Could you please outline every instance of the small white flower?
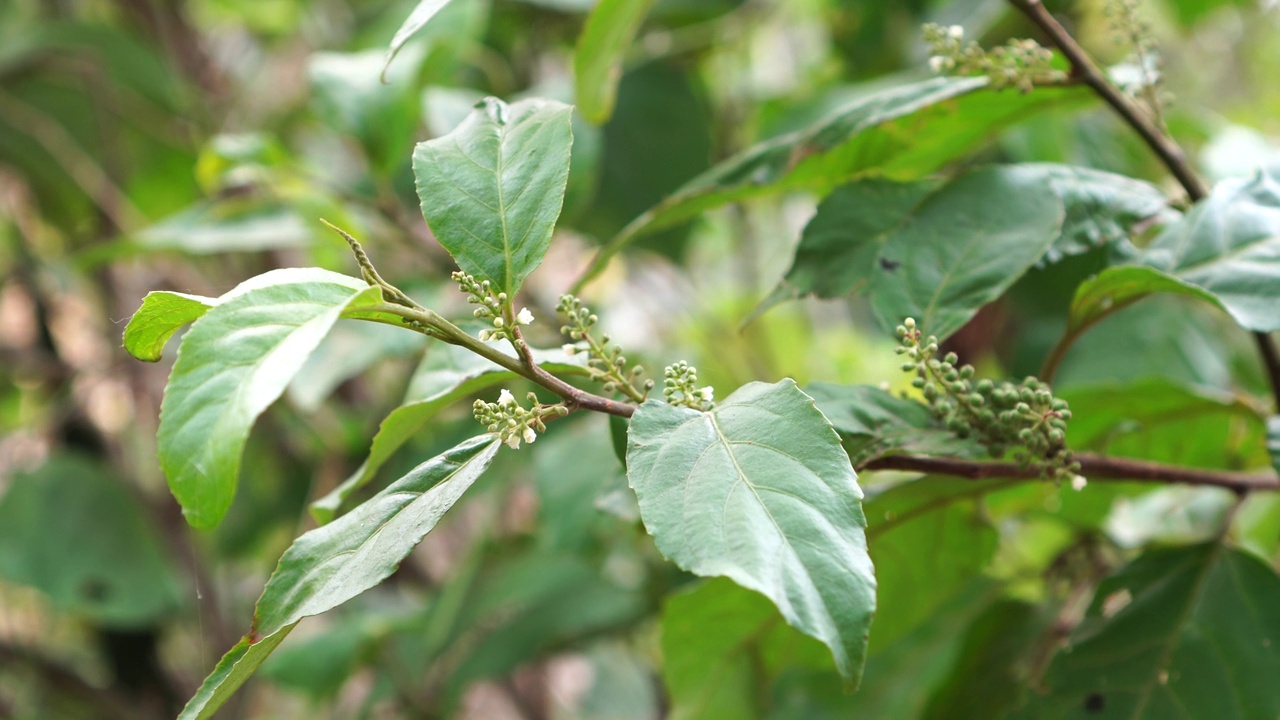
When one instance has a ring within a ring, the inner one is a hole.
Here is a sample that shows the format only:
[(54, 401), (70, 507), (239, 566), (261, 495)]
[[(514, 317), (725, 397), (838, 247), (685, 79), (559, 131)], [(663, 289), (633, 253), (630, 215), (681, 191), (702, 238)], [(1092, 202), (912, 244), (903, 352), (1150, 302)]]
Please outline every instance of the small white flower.
[(954, 39), (961, 39), (964, 35), (964, 28), (959, 25), (953, 25), (948, 28), (948, 35)]
[(488, 341), (493, 333), (489, 330), (483, 329), (479, 331), (478, 337), (480, 341), (484, 342)]
[(566, 355), (571, 356), (575, 355), (578, 349), (575, 344), (562, 344), (562, 350)]
[(706, 386), (697, 391), (699, 395), (704, 402), (709, 402), (713, 401), (714, 395), (714, 389), (710, 386)]
[(504, 443), (513, 449), (519, 449), (521, 441), (520, 437), (518, 435), (512, 434), (505, 439)]
[(534, 317), (527, 307), (522, 307), (516, 318), (518, 325), (529, 325), (534, 321)]
[(502, 406), (508, 406), (515, 405), (516, 403), (514, 396), (505, 388), (501, 390), (498, 400), (498, 404)]
[(535, 442), (536, 438), (536, 434), (534, 430), (530, 427), (526, 426), (522, 434), (524, 441), (531, 444)]
[(929, 66), (932, 71), (936, 73), (939, 73), (946, 69), (946, 61), (947, 59), (942, 56), (931, 56), (929, 59)]
[(1087, 484), (1086, 478), (1080, 475), (1073, 475), (1071, 479), (1071, 486), (1076, 491), (1081, 491)]

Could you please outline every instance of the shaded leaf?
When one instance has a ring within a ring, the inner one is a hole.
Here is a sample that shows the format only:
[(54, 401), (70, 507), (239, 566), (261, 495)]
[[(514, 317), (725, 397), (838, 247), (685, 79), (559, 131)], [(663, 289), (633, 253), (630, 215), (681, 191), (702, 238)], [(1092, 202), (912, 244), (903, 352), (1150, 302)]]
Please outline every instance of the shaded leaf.
[(169, 340), (178, 330), (202, 316), (208, 309), (217, 303), (217, 299), (168, 291), (152, 291), (145, 296), (142, 304), (129, 321), (123, 335), (124, 348), (134, 357), (147, 362), (156, 362), (160, 360), (164, 348)]
[(301, 619), (327, 611), (374, 587), (392, 574), (404, 558), (440, 520), (491, 463), (500, 444), (493, 435), (483, 435), (471, 439), (422, 464), (343, 517), (297, 538), (281, 559), (256, 605), (252, 631), (221, 662), (188, 705), (181, 718), (207, 717), (221, 705)]
[(1088, 279), (1078, 287), (1071, 304), (1066, 334), (1077, 335), (1108, 315), (1132, 304), (1154, 293), (1172, 293), (1193, 297), (1223, 307), (1213, 294), (1154, 268), (1145, 266), (1126, 265), (1107, 268), (1097, 275)]
[(810, 399), (789, 379), (775, 384), (751, 383), (741, 388), (707, 414), (654, 401), (643, 403), (631, 420), (627, 457), (628, 479), (637, 495), (643, 520), (661, 552), (682, 568), (703, 576), (724, 576), (771, 599), (790, 625), (828, 645), (842, 674), (853, 685), (860, 679), (873, 607), (875, 582), (864, 534), (865, 522), (859, 501), (863, 495), (837, 435)]
[(876, 458), (898, 453), (915, 453), (935, 455), (970, 455), (976, 452), (985, 455), (985, 451), (947, 431), (933, 417), (928, 407), (919, 402), (894, 395), (877, 387), (867, 385), (845, 386), (821, 382), (807, 385), (803, 391), (814, 399), (816, 406), (845, 440), (845, 445), (856, 468)]
[(838, 188), (820, 206), (804, 232), (792, 266), (776, 291), (762, 305), (762, 310), (784, 299), (812, 294), (829, 297), (866, 293), (882, 327), (893, 328), (906, 317), (914, 317), (925, 331), (942, 339), (961, 327), (985, 304), (994, 300), (1042, 258), (1061, 232), (1065, 209), (1045, 174), (1033, 167), (1007, 166), (977, 170), (945, 183), (933, 180), (902, 184), (883, 179), (862, 180)]
[(196, 527), (210, 527), (222, 519), (234, 495), (243, 447), (253, 422), (284, 390), (311, 353), (347, 308), (381, 301), (380, 292), (359, 280), (320, 269), (275, 270), (241, 284), (200, 317), (184, 336), (163, 398), (158, 436), (159, 456), (171, 489), (189, 522)]
[(1155, 185), (1122, 175), (1089, 168), (1057, 164), (1037, 163), (1018, 166), (1045, 174), (1058, 197), (1062, 199), (1066, 212), (1061, 233), (1045, 258), (1053, 263), (1063, 257), (1083, 253), (1098, 247), (1111, 246), (1113, 255), (1127, 258), (1136, 252), (1128, 236), (1138, 224), (1170, 223), (1180, 215), (1169, 207), (1167, 197)]
[(563, 203), (568, 174), (572, 139), (570, 106), (550, 100), (529, 99), (509, 105), (495, 98), (486, 98), (450, 135), (418, 144), (413, 154), (413, 167), (423, 215), (437, 238), (466, 272), (493, 283), (494, 291), (514, 295), (527, 275), (542, 262)]
[(29, 474), (17, 474), (0, 496), (0, 579), (32, 587), (45, 594), (58, 610), (80, 615), (105, 628), (132, 628), (153, 625), (181, 606), (181, 590), (157, 533), (119, 478), (112, 476), (100, 460), (69, 454), (53, 455), (43, 466)]
[(1275, 678), (1280, 676), (1280, 617), (1272, 610), (1280, 604), (1280, 580), (1269, 566), (1252, 556), (1216, 543), (1149, 551), (1101, 584), (1083, 623), (1070, 636), (1069, 651), (1059, 652), (1041, 683), (1041, 693), (1034, 694), (1017, 717), (1040, 718), (1092, 717), (1103, 718), (1273, 718), (1280, 714), (1280, 694), (1275, 692)]
[(137, 234), (136, 241), (142, 248), (154, 250), (176, 250), (193, 254), (209, 254), (231, 252), (249, 252), (307, 246), (312, 236), (311, 231), (295, 210), (280, 204), (249, 199), (232, 199), (201, 202), (144, 229)]
[(1035, 93), (983, 92), (987, 79), (942, 77), (862, 95), (805, 129), (767, 140), (711, 168), (635, 219), (606, 245), (589, 266), (582, 282), (597, 275), (611, 257), (640, 235), (689, 220), (707, 209), (762, 194), (804, 189), (823, 194), (863, 172), (875, 169), (888, 176), (914, 178), (934, 170), (964, 154), (1002, 128), (1027, 118), (1031, 113), (1065, 102), (1079, 102), (1089, 98), (1078, 90), (1041, 88)]
[(595, 6), (587, 20), (574, 55), (575, 99), (580, 112), (592, 123), (600, 124), (608, 119), (614, 107), (623, 56), (629, 47), (655, 0), (601, 0)]

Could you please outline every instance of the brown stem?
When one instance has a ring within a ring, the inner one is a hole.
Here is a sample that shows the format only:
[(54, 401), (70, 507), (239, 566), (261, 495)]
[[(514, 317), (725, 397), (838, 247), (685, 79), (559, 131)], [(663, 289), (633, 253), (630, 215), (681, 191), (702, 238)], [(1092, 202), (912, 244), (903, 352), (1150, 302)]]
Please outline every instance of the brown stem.
[[(1273, 475), (1256, 475), (1176, 466), (1125, 458), (1112, 458), (1089, 454), (1078, 454), (1073, 458), (1081, 465), (1080, 473), (1090, 480), (1116, 480), (1123, 481), (1177, 483), (1225, 488), (1240, 493), (1256, 490), (1280, 490), (1280, 478)], [(906, 455), (881, 457), (864, 464), (859, 470), (899, 470), (941, 474), (971, 479), (999, 478), (1036, 479), (1040, 477), (1038, 470), (1012, 462), (986, 461)]]
[(1079, 44), (1043, 5), (1042, 0), (1010, 0), (1013, 4), (1044, 32), (1071, 64), (1073, 74), (1092, 89), (1134, 129), (1185, 189), (1192, 201), (1197, 201), (1207, 196), (1208, 190), (1197, 175), (1192, 171), (1181, 148), (1152, 122), (1130, 98), (1112, 84)]
[(520, 328), (517, 324), (512, 328), (524, 367), (530, 372), (534, 381), (563, 398), (572, 410), (576, 408), (596, 411), (627, 418), (634, 414), (636, 406), (616, 401), (578, 389), (543, 369), (534, 361), (530, 348), (523, 338)]

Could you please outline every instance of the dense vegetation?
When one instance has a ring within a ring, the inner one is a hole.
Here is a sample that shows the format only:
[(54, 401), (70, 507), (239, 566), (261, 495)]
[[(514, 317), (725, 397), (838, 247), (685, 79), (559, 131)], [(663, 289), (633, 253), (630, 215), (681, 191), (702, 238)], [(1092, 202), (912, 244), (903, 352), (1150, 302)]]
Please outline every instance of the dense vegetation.
[(416, 717), (571, 718), (1273, 718), (1280, 716), (1280, 354), (1280, 153), (1274, 144), (1279, 17), (1269, 3), (1217, 0), (982, 1), (754, 0), (19, 1), (0, 13), (0, 718)]

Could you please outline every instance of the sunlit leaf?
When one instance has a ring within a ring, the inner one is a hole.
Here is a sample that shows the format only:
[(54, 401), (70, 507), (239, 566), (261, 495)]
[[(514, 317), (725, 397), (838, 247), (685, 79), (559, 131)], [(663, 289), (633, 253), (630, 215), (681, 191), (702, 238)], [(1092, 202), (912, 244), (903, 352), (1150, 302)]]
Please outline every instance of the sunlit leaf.
[(627, 455), (628, 479), (638, 498), (643, 520), (661, 552), (682, 568), (703, 576), (724, 576), (771, 599), (790, 625), (828, 645), (841, 672), (852, 685), (860, 679), (868, 630), (875, 605), (875, 582), (864, 533), (865, 525), (855, 473), (830, 424), (790, 379), (771, 385), (752, 382), (706, 413), (648, 400), (632, 417)]
[(140, 308), (131, 318), (123, 335), (124, 348), (135, 358), (149, 362), (159, 361), (163, 350), (170, 338), (179, 330), (199, 318), (211, 307), (217, 303), (218, 299), (166, 291), (153, 291), (146, 295)]
[(451, 0), (420, 0), (411, 13), (392, 38), (382, 63), (381, 78), (385, 83), (388, 69), (396, 56), (407, 42), (429, 22)]
[(234, 495), (243, 447), (255, 419), (281, 394), (315, 348), (347, 308), (381, 301), (380, 292), (357, 279), (318, 269), (275, 270), (240, 285), (201, 316), (183, 337), (162, 405), (158, 441), (160, 459), (172, 491), (191, 525), (208, 528), (221, 520)]
[(461, 125), (447, 136), (418, 144), (413, 154), (413, 165), (422, 212), (433, 232), (463, 270), (494, 285), (494, 292), (516, 293), (525, 277), (541, 263), (562, 207), (568, 175), (572, 139), (570, 107), (554, 101), (531, 99), (509, 105), (495, 98), (488, 98), (478, 105)]

